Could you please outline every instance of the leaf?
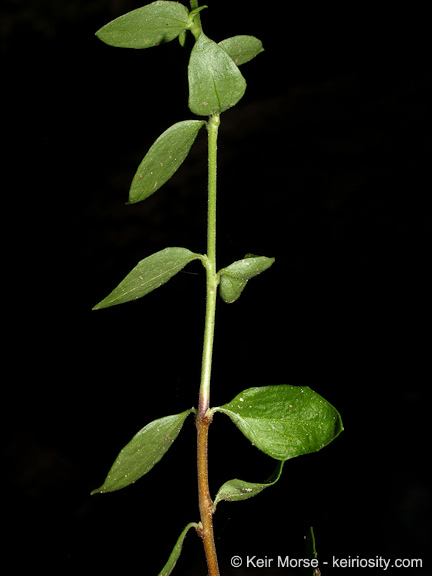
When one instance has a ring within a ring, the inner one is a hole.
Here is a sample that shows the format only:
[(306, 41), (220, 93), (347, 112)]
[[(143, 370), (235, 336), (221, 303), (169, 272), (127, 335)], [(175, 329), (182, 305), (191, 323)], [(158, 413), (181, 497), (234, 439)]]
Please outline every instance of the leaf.
[(241, 294), (248, 280), (266, 270), (274, 263), (275, 259), (248, 254), (243, 260), (237, 261), (225, 268), (219, 270), (220, 278), (219, 290), (221, 296), (226, 303), (231, 303), (237, 300)]
[(106, 44), (117, 47), (140, 49), (151, 47), (174, 40), (178, 36), (188, 27), (190, 23), (186, 6), (176, 2), (163, 0), (154, 2), (123, 15), (107, 24), (96, 32), (96, 36)]
[(129, 204), (137, 203), (149, 197), (171, 178), (186, 158), (196, 138), (199, 131), (205, 122), (197, 120), (181, 121), (175, 124), (166, 130), (153, 144), (140, 164), (132, 182), (129, 194)]
[(201, 258), (201, 255), (192, 252), (184, 248), (170, 247), (156, 253), (146, 258), (139, 263), (110, 294), (93, 308), (93, 310), (101, 309), (134, 300), (144, 296), (168, 281), (191, 261)]
[(274, 263), (275, 259), (273, 258), (268, 258), (264, 256), (248, 255), (243, 259), (235, 262), (219, 271), (220, 275), (227, 275), (242, 280), (248, 280), (266, 270)]
[(191, 527), (197, 528), (199, 525), (193, 522), (187, 525), (182, 532), (179, 537), (171, 553), (167, 562), (164, 567), (159, 574), (159, 576), (169, 576), (173, 570), (178, 559), (181, 553), (183, 542), (188, 531)]
[(262, 42), (253, 36), (241, 35), (222, 40), (218, 45), (224, 49), (236, 65), (239, 66), (251, 60), (264, 50)]
[(179, 39), (179, 43), (181, 47), (183, 47), (185, 46), (186, 38), (186, 30), (182, 31), (178, 38)]
[(224, 49), (201, 33), (192, 50), (188, 68), (189, 90), (189, 107), (192, 112), (200, 116), (208, 116), (221, 113), (233, 106), (243, 97), (246, 87), (245, 80), (237, 67)]
[(275, 459), (284, 461), (300, 455), (318, 451), (337, 437), (343, 429), (341, 418), (336, 409), (323, 398), (308, 387), (280, 385), (250, 388), (237, 395), (231, 402), (212, 410), (226, 413), (241, 431), (256, 447)]
[(189, 20), (193, 21), (195, 18), (195, 16), (203, 10), (209, 7), (207, 5), (203, 5), (194, 9), (189, 12)]
[(195, 409), (190, 409), (178, 414), (164, 417), (150, 423), (137, 433), (127, 445), (121, 450), (109, 472), (102, 486), (92, 491), (90, 494), (110, 492), (121, 489), (131, 484), (149, 472), (153, 467), (166, 453), (178, 435), (186, 418)]
[(214, 501), (214, 508), (221, 500), (230, 501), (239, 501), (248, 499), (256, 495), (268, 487), (272, 486), (279, 479), (282, 472), (283, 463), (281, 460), (278, 464), (274, 472), (266, 482), (262, 483), (252, 483), (237, 479), (230, 480), (222, 485), (217, 494)]
[(231, 277), (227, 275), (222, 275), (220, 279), (219, 290), (220, 295), (226, 303), (232, 303), (236, 301), (240, 296), (247, 283), (247, 280), (240, 280)]

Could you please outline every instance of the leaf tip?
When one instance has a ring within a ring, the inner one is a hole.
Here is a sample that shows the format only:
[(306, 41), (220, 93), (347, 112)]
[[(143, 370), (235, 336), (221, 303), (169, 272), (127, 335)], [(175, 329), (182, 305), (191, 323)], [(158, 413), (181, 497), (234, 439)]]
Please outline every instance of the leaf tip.
[(102, 486), (98, 488), (91, 491), (90, 494), (91, 496), (99, 493), (103, 493)]

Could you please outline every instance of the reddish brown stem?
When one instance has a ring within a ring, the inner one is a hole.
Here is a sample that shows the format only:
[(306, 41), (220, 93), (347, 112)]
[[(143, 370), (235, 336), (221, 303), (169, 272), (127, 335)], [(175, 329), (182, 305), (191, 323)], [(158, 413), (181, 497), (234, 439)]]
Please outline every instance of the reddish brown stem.
[(199, 506), (202, 526), (201, 535), (203, 542), (206, 557), (209, 576), (219, 576), (219, 571), (213, 531), (213, 503), (210, 494), (208, 480), (208, 429), (213, 417), (207, 415), (203, 417), (198, 417), (196, 422), (197, 430), (197, 457)]

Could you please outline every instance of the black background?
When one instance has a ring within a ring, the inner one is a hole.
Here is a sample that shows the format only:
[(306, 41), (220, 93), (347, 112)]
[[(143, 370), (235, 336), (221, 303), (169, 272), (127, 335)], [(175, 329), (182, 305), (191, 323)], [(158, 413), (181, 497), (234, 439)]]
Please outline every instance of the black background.
[[(223, 114), (219, 141), (218, 190), (218, 259), (220, 268), (250, 252), (277, 257), (272, 269), (250, 283), (237, 303), (218, 307), (211, 405), (223, 404), (248, 387), (282, 383), (309, 386), (340, 409), (346, 431), (324, 451), (287, 462), (280, 482), (250, 502), (221, 503), (214, 521), (222, 574), (287, 572), (230, 568), (230, 556), (303, 557), (303, 535), (314, 525), (323, 574), (335, 574), (330, 558), (422, 558), (423, 569), (402, 570), (404, 574), (431, 574), (430, 553), (432, 498), (430, 471), (429, 393), (429, 301), (430, 87), (425, 14), (400, 8), (381, 12), (365, 3), (314, 6), (277, 2), (265, 5), (241, 1), (211, 5), (201, 14), (205, 33), (216, 41), (237, 34), (252, 34), (263, 40), (265, 52), (242, 68), (249, 87), (239, 106)], [(141, 205), (126, 206), (128, 187), (138, 164), (155, 138), (174, 122), (188, 118), (186, 68), (191, 42), (182, 50), (176, 42), (143, 52), (105, 47), (93, 33), (111, 19), (141, 5), (132, 1), (6, 1), (1, 8), (3, 98), (3, 283), (4, 369), (1, 411), (3, 558), (13, 558), (15, 568), (41, 568), (46, 574), (135, 569), (157, 575), (184, 524), (197, 520), (194, 425), (189, 419), (169, 454), (141, 482), (115, 494), (89, 497), (89, 491), (101, 484), (118, 451), (149, 421), (197, 405), (204, 309), (204, 277), (201, 265), (193, 263), (166, 286), (137, 303), (98, 312), (90, 311), (141, 258), (170, 245), (205, 253), (206, 183), (206, 142), (203, 130), (184, 165), (166, 186)], [(216, 416), (210, 431), (210, 469), (212, 493), (228, 478), (264, 481), (273, 470), (272, 460), (251, 447), (225, 416)], [(191, 533), (176, 570), (180, 574), (206, 574), (200, 541)]]

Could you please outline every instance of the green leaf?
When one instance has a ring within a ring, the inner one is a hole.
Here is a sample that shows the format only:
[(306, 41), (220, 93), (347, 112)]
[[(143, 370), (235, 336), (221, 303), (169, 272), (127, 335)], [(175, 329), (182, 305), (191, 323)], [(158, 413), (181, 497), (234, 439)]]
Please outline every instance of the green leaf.
[(262, 42), (253, 36), (241, 35), (222, 40), (218, 45), (224, 49), (236, 65), (239, 66), (251, 60), (264, 50)]
[(221, 113), (233, 106), (243, 97), (246, 87), (246, 82), (238, 68), (222, 47), (201, 33), (192, 50), (188, 68), (189, 90), (189, 107), (192, 112), (200, 116), (208, 116)]
[(318, 451), (337, 437), (343, 429), (341, 418), (336, 409), (323, 398), (308, 387), (283, 385), (250, 388), (237, 395), (231, 402), (213, 410), (227, 414), (246, 437), (259, 449), (268, 455), (278, 460), (287, 460), (300, 455)]
[(189, 14), (189, 20), (192, 21), (196, 18), (194, 17), (203, 10), (208, 8), (208, 6), (207, 5), (203, 5), (190, 11)]
[(238, 299), (248, 280), (266, 270), (274, 263), (275, 259), (248, 254), (243, 260), (237, 261), (225, 268), (219, 270), (220, 279), (219, 290), (221, 296), (226, 303), (232, 303)]
[(137, 203), (149, 197), (171, 178), (186, 158), (196, 138), (199, 131), (205, 122), (197, 120), (181, 121), (175, 124), (166, 130), (153, 144), (140, 164), (132, 182), (129, 194), (129, 204)]
[(242, 280), (248, 280), (266, 270), (274, 263), (275, 259), (262, 256), (257, 256), (249, 254), (243, 259), (235, 262), (219, 271), (220, 275), (227, 275)]
[(150, 423), (137, 433), (127, 445), (121, 450), (109, 472), (102, 486), (92, 491), (91, 494), (116, 491), (130, 485), (149, 472), (153, 467), (166, 453), (178, 435), (186, 418), (195, 409), (190, 409), (178, 414), (164, 417)]
[(192, 522), (187, 525), (182, 532), (179, 537), (173, 549), (167, 562), (164, 567), (159, 574), (159, 576), (169, 576), (173, 570), (178, 559), (181, 553), (183, 542), (187, 533), (191, 527), (195, 528), (199, 527), (199, 524)]
[(117, 47), (140, 49), (151, 47), (174, 40), (178, 36), (190, 25), (188, 11), (184, 5), (176, 2), (163, 0), (154, 2), (123, 15), (104, 26), (96, 32), (96, 36), (106, 44)]
[(95, 306), (93, 310), (101, 309), (134, 300), (144, 296), (168, 281), (191, 261), (202, 258), (203, 257), (184, 248), (170, 247), (156, 253), (142, 260), (107, 297)]
[(220, 279), (219, 290), (220, 295), (226, 303), (232, 303), (236, 301), (240, 296), (247, 283), (247, 280), (241, 280), (231, 277), (227, 275), (222, 275)]
[(186, 38), (186, 32), (185, 30), (178, 36), (180, 46), (183, 47), (185, 46)]
[(275, 470), (268, 480), (262, 483), (252, 483), (237, 479), (230, 480), (222, 485), (217, 494), (214, 501), (214, 508), (221, 500), (230, 501), (239, 501), (248, 499), (256, 495), (268, 487), (273, 486), (280, 477), (282, 472), (283, 462), (281, 460)]

